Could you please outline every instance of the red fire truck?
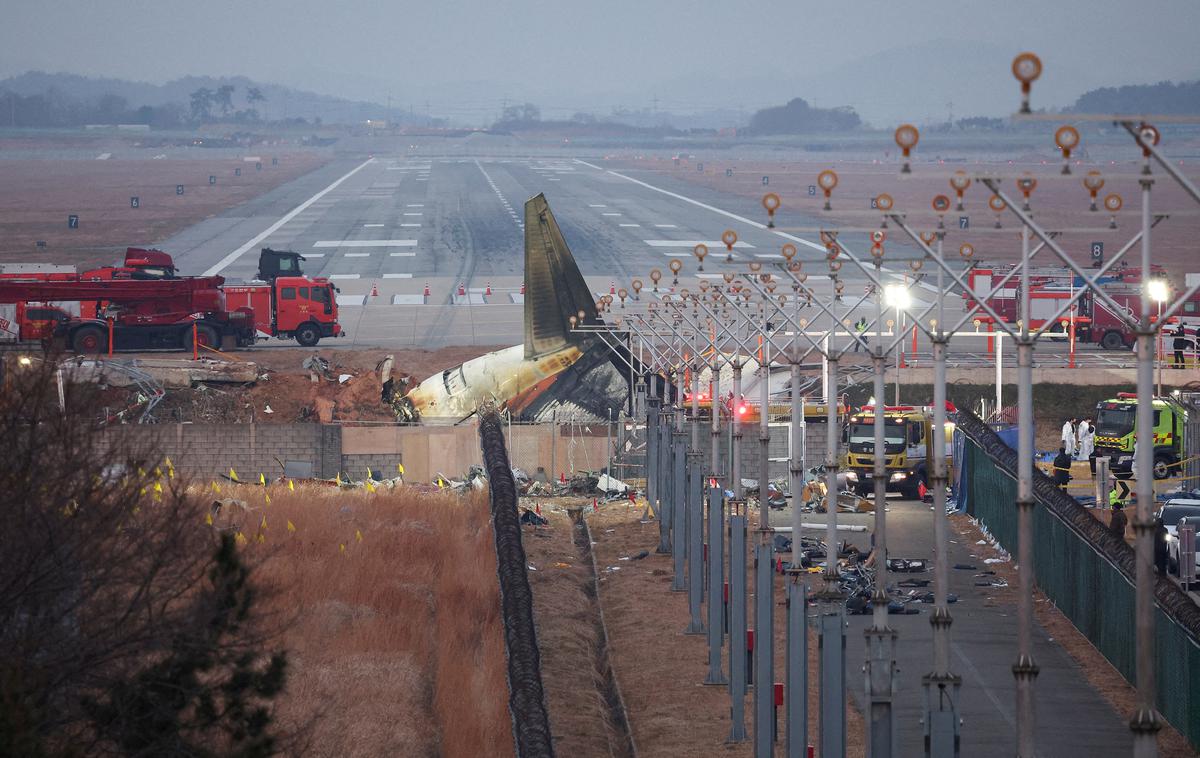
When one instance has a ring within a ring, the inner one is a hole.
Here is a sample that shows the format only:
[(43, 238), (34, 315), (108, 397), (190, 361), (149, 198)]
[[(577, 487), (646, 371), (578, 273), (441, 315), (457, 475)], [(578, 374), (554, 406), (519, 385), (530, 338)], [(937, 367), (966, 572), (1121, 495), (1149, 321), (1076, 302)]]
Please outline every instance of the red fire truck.
[(0, 273), (0, 340), (59, 340), (78, 353), (113, 350), (192, 349), (193, 338), (202, 346), (248, 346), (262, 337), (294, 338), (303, 346), (313, 346), (323, 337), (340, 336), (334, 287), (327, 279), (304, 277), (298, 269), (299, 254), (264, 250), (259, 267), (294, 272), (294, 276), (273, 275), (270, 281), (242, 286), (225, 286), (223, 277), (178, 277), (172, 258), (162, 251), (129, 248), (123, 266), (105, 267), (78, 274), (56, 266), (40, 272), (24, 265), (7, 265)]

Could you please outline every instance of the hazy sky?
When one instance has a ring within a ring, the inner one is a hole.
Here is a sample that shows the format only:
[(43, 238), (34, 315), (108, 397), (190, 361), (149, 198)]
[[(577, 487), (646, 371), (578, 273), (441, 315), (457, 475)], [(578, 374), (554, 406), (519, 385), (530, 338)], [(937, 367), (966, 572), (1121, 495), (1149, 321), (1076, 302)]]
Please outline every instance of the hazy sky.
[[(974, 58), (990, 56), (986, 67), (1007, 76), (1006, 61), (1023, 48), (1038, 51), (1047, 62), (1048, 92), (1067, 97), (1099, 84), (1200, 77), (1200, 0), (838, 0), (752, 3), (681, 0), (607, 0), (587, 3), (534, 0), (423, 0), (419, 2), (329, 0), (9, 0), (0, 23), (0, 76), (37, 69), (160, 82), (188, 74), (241, 75), (358, 99), (432, 102), (433, 111), (494, 112), (503, 99), (538, 101), (548, 113), (592, 104), (649, 107), (655, 95), (662, 110), (755, 106), (804, 94), (792, 87), (826, 82), (819, 103), (826, 106), (870, 77), (899, 93), (893, 106), (877, 102), (854, 105), (883, 119), (893, 110), (942, 113), (948, 100), (972, 103), (972, 82), (953, 79), (929, 93), (920, 86), (928, 67), (940, 67), (941, 77), (982, 65)], [(868, 66), (856, 68), (856, 62), (889, 50), (899, 51)], [(960, 54), (956, 61), (937, 55), (944, 39)]]

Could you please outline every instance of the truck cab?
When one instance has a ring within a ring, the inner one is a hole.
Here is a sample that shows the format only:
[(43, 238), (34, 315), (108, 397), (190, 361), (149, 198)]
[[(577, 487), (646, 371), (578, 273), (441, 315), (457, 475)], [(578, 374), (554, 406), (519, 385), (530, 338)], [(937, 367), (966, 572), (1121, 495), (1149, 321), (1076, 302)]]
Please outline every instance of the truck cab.
[(342, 334), (338, 319), (338, 309), (336, 301), (336, 287), (325, 278), (310, 278), (302, 276), (276, 276), (271, 282), (225, 286), (225, 293), (229, 307), (247, 307), (253, 309), (256, 329), (260, 334), (281, 339), (295, 338), (300, 345), (307, 347), (315, 346), (321, 338), (338, 336)]
[[(1137, 397), (1135, 393), (1118, 393), (1116, 398), (1100, 402), (1096, 408), (1095, 454), (1099, 457), (1108, 457), (1111, 471), (1115, 474), (1127, 474), (1132, 472), (1136, 434)], [(1163, 479), (1178, 473), (1176, 464), (1183, 459), (1187, 410), (1170, 398), (1153, 398), (1153, 475), (1155, 479)]]
[[(885, 467), (887, 479), (886, 491), (899, 492), (906, 498), (916, 498), (921, 484), (928, 481), (932, 444), (945, 444), (953, 425), (947, 421), (946, 428), (940, 435), (934, 431), (932, 408), (911, 406), (884, 406)], [(873, 406), (865, 406), (857, 413), (852, 415), (844, 428), (843, 440), (847, 450), (842, 461), (849, 484), (862, 495), (874, 491), (875, 441), (875, 410)]]

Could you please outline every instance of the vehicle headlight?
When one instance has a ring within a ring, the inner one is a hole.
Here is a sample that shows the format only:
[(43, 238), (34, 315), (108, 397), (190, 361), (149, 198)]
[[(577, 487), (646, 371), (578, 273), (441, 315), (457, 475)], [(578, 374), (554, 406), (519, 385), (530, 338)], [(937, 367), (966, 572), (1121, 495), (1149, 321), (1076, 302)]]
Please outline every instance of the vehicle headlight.
[(896, 472), (891, 475), (890, 480), (894, 482), (906, 480), (907, 476), (906, 472)]

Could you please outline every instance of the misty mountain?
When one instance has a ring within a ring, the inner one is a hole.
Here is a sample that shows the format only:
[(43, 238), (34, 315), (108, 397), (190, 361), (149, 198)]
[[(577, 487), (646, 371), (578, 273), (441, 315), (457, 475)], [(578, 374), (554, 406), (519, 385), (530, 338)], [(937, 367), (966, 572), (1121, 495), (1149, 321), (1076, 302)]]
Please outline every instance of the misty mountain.
[(1166, 114), (1179, 115), (1200, 114), (1200, 81), (1179, 82), (1161, 82), (1151, 85), (1134, 85), (1118, 87), (1103, 87), (1083, 93), (1069, 110), (1078, 113)]
[[(94, 78), (74, 74), (32, 71), (0, 80), (0, 92), (7, 91), (23, 96), (41, 95), (53, 91), (68, 99), (92, 102), (108, 94), (124, 98), (132, 107), (165, 105), (169, 103), (188, 104), (191, 93), (200, 88), (215, 90), (225, 84), (235, 87), (233, 102), (236, 109), (255, 107), (265, 119), (302, 118), (309, 119), (318, 118), (327, 122), (357, 122), (372, 118), (387, 118), (386, 107), (377, 103), (356, 101), (273, 84), (257, 82), (242, 76), (226, 77), (189, 76), (158, 84), (109, 78)], [(259, 103), (249, 103), (246, 96), (249, 89), (256, 86), (267, 100)], [(409, 120), (398, 112), (392, 120)], [(424, 118), (416, 117), (414, 121), (423, 122)]]

